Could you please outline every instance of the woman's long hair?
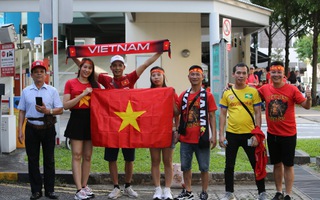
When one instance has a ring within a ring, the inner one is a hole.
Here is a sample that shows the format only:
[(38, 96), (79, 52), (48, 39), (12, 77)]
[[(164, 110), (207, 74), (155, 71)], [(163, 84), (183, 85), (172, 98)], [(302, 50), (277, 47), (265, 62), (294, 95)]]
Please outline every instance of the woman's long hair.
[(151, 68), (150, 73), (150, 78), (151, 86), (149, 87), (154, 88), (157, 86), (152, 82), (151, 75), (152, 71), (155, 70), (159, 70), (163, 71), (163, 82), (162, 87), (167, 87), (165, 80), (165, 76), (164, 71), (165, 73), (164, 69), (158, 66), (154, 66), (156, 67)]
[(84, 63), (86, 62), (90, 62), (90, 64), (91, 64), (93, 68), (91, 69), (93, 69), (91, 74), (89, 75), (88, 80), (92, 88), (99, 88), (98, 82), (95, 79), (95, 75), (94, 77), (95, 72), (94, 68), (95, 70), (95, 67), (94, 62), (89, 58), (83, 58), (80, 63), (77, 77), (79, 78), (80, 74), (80, 70)]

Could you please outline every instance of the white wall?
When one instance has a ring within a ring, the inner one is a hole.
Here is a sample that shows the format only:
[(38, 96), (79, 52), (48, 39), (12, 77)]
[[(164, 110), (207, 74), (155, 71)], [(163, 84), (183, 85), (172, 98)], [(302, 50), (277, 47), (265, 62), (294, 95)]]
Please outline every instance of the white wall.
[[(126, 19), (126, 42), (132, 42), (150, 40), (154, 40), (169, 39), (171, 42), (171, 60), (168, 56), (168, 53), (164, 53), (161, 57), (161, 63), (166, 72), (167, 81), (167, 85), (175, 88), (178, 95), (184, 90), (190, 87), (190, 84), (187, 78), (189, 66), (196, 64), (201, 66), (201, 21), (200, 14), (185, 14), (163, 13), (159, 14), (151, 13), (136, 13), (136, 22), (131, 22)], [(130, 72), (136, 68), (136, 55), (129, 55), (128, 53), (127, 58), (128, 67), (127, 65), (126, 73)], [(183, 58), (180, 52), (184, 49), (190, 49), (190, 56), (187, 58)], [(149, 73), (150, 69), (156, 65), (152, 65), (143, 73)]]

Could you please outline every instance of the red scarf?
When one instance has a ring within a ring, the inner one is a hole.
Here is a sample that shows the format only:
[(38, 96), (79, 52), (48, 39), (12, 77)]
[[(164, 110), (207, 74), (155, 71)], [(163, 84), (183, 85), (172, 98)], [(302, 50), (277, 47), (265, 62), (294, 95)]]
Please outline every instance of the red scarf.
[(119, 43), (107, 44), (87, 45), (75, 46), (71, 45), (67, 47), (67, 58), (82, 57), (106, 56), (110, 55), (125, 54), (127, 54), (148, 53), (155, 52), (168, 52), (169, 57), (171, 57), (170, 42), (168, 39), (164, 39), (166, 40), (148, 41), (137, 42), (127, 43)]

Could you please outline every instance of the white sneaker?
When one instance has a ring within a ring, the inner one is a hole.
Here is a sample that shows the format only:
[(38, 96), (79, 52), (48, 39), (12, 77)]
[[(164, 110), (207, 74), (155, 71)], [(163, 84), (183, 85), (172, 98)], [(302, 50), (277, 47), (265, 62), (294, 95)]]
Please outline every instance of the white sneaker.
[(138, 193), (133, 190), (131, 186), (128, 187), (124, 189), (124, 195), (125, 195), (131, 198), (137, 198), (138, 197)]
[(92, 190), (89, 186), (88, 188), (88, 184), (86, 187), (81, 190), (84, 190), (87, 196), (91, 198), (94, 198), (95, 195), (94, 194), (92, 191)]
[(122, 196), (121, 191), (119, 188), (115, 187), (112, 191), (108, 196), (109, 199), (116, 199), (121, 196)]
[(76, 193), (74, 199), (77, 200), (85, 200), (91, 198), (87, 196), (85, 191), (82, 189), (80, 191)]
[(168, 187), (165, 187), (163, 191), (163, 195), (162, 196), (164, 200), (172, 200), (173, 198), (171, 191), (172, 190)]
[(260, 192), (258, 199), (256, 200), (268, 200), (268, 197), (266, 192), (262, 192), (261, 194)]
[(229, 192), (226, 192), (225, 196), (220, 200), (236, 200), (236, 199), (233, 193)]
[(159, 186), (155, 188), (155, 191), (153, 196), (153, 200), (161, 200), (162, 198), (162, 190), (160, 186)]

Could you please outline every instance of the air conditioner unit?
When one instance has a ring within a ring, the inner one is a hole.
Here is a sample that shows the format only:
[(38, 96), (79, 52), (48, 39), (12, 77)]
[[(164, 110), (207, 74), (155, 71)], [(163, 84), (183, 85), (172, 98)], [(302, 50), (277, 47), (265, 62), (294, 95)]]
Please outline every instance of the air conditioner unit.
[(13, 24), (5, 24), (0, 26), (0, 43), (9, 43), (16, 42), (17, 40), (17, 35)]

